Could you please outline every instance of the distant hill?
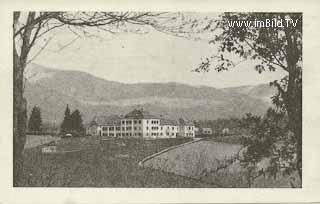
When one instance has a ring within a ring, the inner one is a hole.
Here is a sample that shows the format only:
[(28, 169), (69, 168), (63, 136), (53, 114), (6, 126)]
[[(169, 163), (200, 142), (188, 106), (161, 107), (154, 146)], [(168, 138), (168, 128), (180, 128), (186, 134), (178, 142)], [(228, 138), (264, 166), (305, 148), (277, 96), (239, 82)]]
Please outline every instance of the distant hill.
[(275, 87), (272, 87), (268, 84), (258, 84), (260, 85), (248, 86), (243, 86), (235, 87), (225, 88), (221, 89), (229, 93), (235, 93), (244, 94), (254, 98), (263, 100), (264, 101), (269, 104), (271, 104), (271, 96), (273, 96), (276, 92), (276, 91)]
[(72, 110), (79, 109), (86, 123), (96, 115), (124, 114), (136, 107), (141, 107), (156, 115), (161, 115), (175, 119), (181, 117), (191, 119), (210, 119), (234, 117), (241, 117), (244, 113), (251, 112), (257, 114), (263, 114), (270, 105), (267, 98), (274, 94), (272, 89), (265, 84), (256, 86), (246, 86), (218, 89), (212, 87), (202, 86), (198, 87), (179, 83), (144, 83), (128, 84), (111, 81), (96, 77), (87, 73), (78, 71), (64, 71), (50, 68), (35, 64), (29, 64), (26, 70), (26, 75), (27, 79), (25, 93), (28, 103), (29, 112), (34, 105), (40, 106), (42, 113), (44, 122), (55, 122), (59, 125), (62, 120), (65, 107), (67, 103)]

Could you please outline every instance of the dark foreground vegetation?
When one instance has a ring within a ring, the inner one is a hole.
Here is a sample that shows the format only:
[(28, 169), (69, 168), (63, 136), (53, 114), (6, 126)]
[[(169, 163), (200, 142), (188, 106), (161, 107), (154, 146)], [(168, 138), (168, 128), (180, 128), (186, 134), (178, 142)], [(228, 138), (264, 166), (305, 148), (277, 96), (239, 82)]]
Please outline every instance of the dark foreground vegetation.
[[(201, 182), (197, 180), (157, 170), (139, 167), (138, 163), (145, 157), (171, 146), (187, 142), (190, 139), (174, 139), (148, 140), (126, 139), (99, 140), (96, 138), (70, 138), (64, 139), (57, 142), (58, 153), (46, 154), (41, 153), (41, 147), (38, 147), (25, 150), (24, 154), (23, 177), (23, 186), (46, 187), (215, 187), (215, 186)], [(71, 150), (70, 153), (65, 151)]]

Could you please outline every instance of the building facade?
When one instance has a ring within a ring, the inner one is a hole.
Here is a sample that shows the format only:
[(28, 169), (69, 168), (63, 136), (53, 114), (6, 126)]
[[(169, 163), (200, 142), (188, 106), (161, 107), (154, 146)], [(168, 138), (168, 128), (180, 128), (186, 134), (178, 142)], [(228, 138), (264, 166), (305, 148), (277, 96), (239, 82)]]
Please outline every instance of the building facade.
[(207, 135), (211, 135), (213, 133), (211, 128), (205, 127), (203, 128), (202, 129), (202, 133)]
[(122, 117), (120, 116), (105, 116), (95, 117), (92, 121), (87, 128), (87, 134), (105, 137), (124, 137), (147, 138), (165, 138), (188, 137), (193, 137), (195, 136), (194, 132), (195, 128), (191, 122), (185, 122), (182, 124), (177, 121), (165, 119), (150, 114), (146, 111), (136, 109)]

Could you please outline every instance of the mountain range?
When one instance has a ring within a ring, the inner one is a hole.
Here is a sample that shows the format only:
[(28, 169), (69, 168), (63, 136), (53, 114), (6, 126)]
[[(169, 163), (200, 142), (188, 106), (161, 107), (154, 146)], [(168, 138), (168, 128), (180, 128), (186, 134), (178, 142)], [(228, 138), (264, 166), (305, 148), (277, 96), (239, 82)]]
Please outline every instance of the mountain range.
[(240, 117), (249, 112), (261, 115), (271, 106), (270, 97), (275, 94), (275, 89), (267, 84), (263, 84), (250, 86), (243, 86), (219, 89), (207, 86), (195, 86), (179, 83), (172, 82), (166, 83), (141, 83), (129, 84), (118, 82), (105, 80), (84, 72), (76, 71), (59, 70), (31, 63), (26, 70), (25, 96), (28, 102), (28, 109), (29, 115), (33, 106), (39, 106), (41, 110), (44, 123), (61, 123), (66, 105), (68, 104), (71, 110), (79, 109), (82, 114), (85, 123), (89, 122), (94, 116), (102, 115), (125, 114), (135, 108), (142, 108), (149, 111), (152, 114), (174, 119), (183, 118), (194, 120), (203, 119), (201, 120), (234, 117)]

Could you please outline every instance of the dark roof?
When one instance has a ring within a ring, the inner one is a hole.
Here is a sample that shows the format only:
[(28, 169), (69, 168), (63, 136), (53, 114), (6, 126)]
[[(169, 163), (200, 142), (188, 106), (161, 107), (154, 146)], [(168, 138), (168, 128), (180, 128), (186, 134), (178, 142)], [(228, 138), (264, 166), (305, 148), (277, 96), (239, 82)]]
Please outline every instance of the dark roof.
[(140, 109), (142, 110), (135, 109), (124, 116), (126, 117), (124, 118), (129, 119), (151, 119), (160, 118), (158, 117), (157, 117), (153, 115), (152, 115), (147, 111)]
[(191, 121), (180, 118), (179, 121), (179, 125), (182, 126), (194, 126), (194, 123)]
[(185, 121), (185, 125), (190, 126), (194, 126), (194, 123), (191, 121)]
[(86, 126), (90, 126), (89, 127), (97, 125), (97, 122), (94, 120), (93, 120)]
[(121, 117), (116, 115), (112, 115), (110, 116), (96, 116), (93, 120), (97, 125), (104, 126), (120, 126), (121, 118)]
[(161, 119), (160, 121), (160, 125), (167, 125), (178, 126), (179, 125), (178, 121), (166, 119)]

